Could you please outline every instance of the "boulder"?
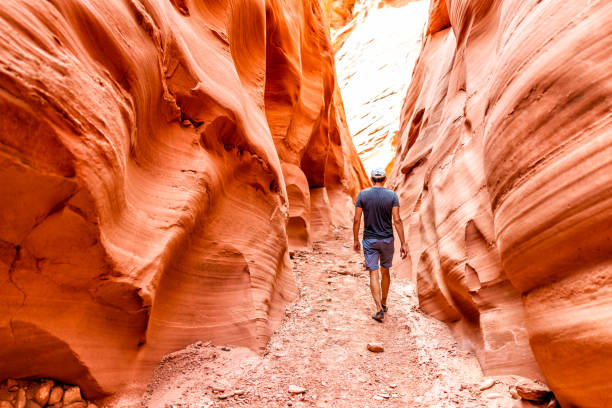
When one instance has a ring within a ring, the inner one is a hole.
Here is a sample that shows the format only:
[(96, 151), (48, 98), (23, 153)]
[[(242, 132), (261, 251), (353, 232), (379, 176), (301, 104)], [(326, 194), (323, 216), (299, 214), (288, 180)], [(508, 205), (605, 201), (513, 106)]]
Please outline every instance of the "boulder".
[(515, 388), (518, 395), (522, 398), (529, 401), (538, 402), (546, 402), (551, 398), (552, 394), (551, 390), (544, 384), (533, 381), (523, 379), (516, 383)]

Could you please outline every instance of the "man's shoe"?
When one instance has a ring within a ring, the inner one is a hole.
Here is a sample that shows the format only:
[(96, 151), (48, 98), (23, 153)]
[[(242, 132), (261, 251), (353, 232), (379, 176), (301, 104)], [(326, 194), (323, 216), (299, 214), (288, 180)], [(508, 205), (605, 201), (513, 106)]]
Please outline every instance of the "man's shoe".
[(388, 310), (387, 305), (381, 305), (382, 307), (383, 312), (386, 313), (387, 313)]
[(377, 321), (382, 323), (384, 318), (384, 313), (382, 309), (381, 310), (376, 313), (377, 314), (372, 315), (372, 318)]

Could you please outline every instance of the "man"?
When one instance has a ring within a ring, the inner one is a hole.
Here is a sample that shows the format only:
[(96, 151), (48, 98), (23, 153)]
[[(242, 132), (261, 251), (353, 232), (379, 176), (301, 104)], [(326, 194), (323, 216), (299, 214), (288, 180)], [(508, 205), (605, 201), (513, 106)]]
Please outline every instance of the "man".
[[(354, 237), (354, 250), (360, 252), (359, 233), (362, 211), (364, 216), (363, 248), (366, 267), (370, 274), (370, 288), (378, 312), (371, 317), (379, 322), (383, 321), (385, 312), (387, 312), (387, 298), (390, 282), (389, 269), (392, 265), (392, 260), (394, 252), (394, 241), (392, 225), (394, 225), (401, 243), (400, 255), (403, 260), (407, 255), (407, 249), (405, 241), (403, 224), (399, 212), (399, 198), (394, 192), (383, 187), (386, 177), (385, 169), (377, 168), (371, 172), (372, 187), (361, 191), (358, 196), (355, 205), (354, 223), (353, 227)], [(382, 289), (378, 273), (379, 265), (379, 258), (382, 277)]]

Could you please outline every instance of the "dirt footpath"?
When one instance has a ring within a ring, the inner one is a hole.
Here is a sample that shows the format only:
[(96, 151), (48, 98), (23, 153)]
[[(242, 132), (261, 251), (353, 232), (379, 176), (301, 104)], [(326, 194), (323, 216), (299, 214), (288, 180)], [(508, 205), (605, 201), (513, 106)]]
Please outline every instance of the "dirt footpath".
[[(511, 407), (512, 401), (503, 383), (497, 384), (485, 391), (478, 390), (484, 378), (474, 355), (459, 350), (446, 325), (419, 312), (413, 284), (407, 280), (392, 278), (388, 302), (389, 310), (382, 325), (370, 318), (375, 309), (369, 291), (367, 272), (363, 268), (362, 256), (353, 252), (350, 229), (342, 228), (336, 231), (334, 240), (315, 243), (313, 252), (298, 252), (293, 255), (295, 273), (300, 293), (298, 300), (287, 308), (286, 317), (278, 331), (273, 335), (263, 356), (243, 348), (197, 343), (166, 357), (157, 370), (143, 401), (145, 407), (301, 407)], [(368, 342), (382, 342), (385, 352), (374, 353), (366, 348)]]

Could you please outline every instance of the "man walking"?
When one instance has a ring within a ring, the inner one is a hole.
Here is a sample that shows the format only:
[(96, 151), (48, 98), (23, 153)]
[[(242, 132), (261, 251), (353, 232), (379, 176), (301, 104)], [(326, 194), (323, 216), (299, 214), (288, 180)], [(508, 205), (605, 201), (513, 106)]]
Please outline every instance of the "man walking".
[[(387, 298), (390, 282), (390, 276), (389, 269), (392, 265), (392, 260), (394, 252), (394, 241), (392, 225), (394, 225), (401, 244), (400, 255), (403, 260), (407, 255), (403, 224), (399, 212), (399, 200), (396, 193), (383, 187), (386, 177), (385, 169), (377, 168), (370, 173), (373, 187), (360, 191), (355, 204), (355, 210), (353, 230), (354, 234), (354, 250), (360, 252), (359, 233), (362, 211), (364, 216), (363, 248), (366, 267), (370, 274), (370, 288), (378, 312), (371, 317), (379, 322), (383, 321), (385, 312), (387, 312)], [(379, 258), (382, 277), (382, 285), (379, 276)]]

